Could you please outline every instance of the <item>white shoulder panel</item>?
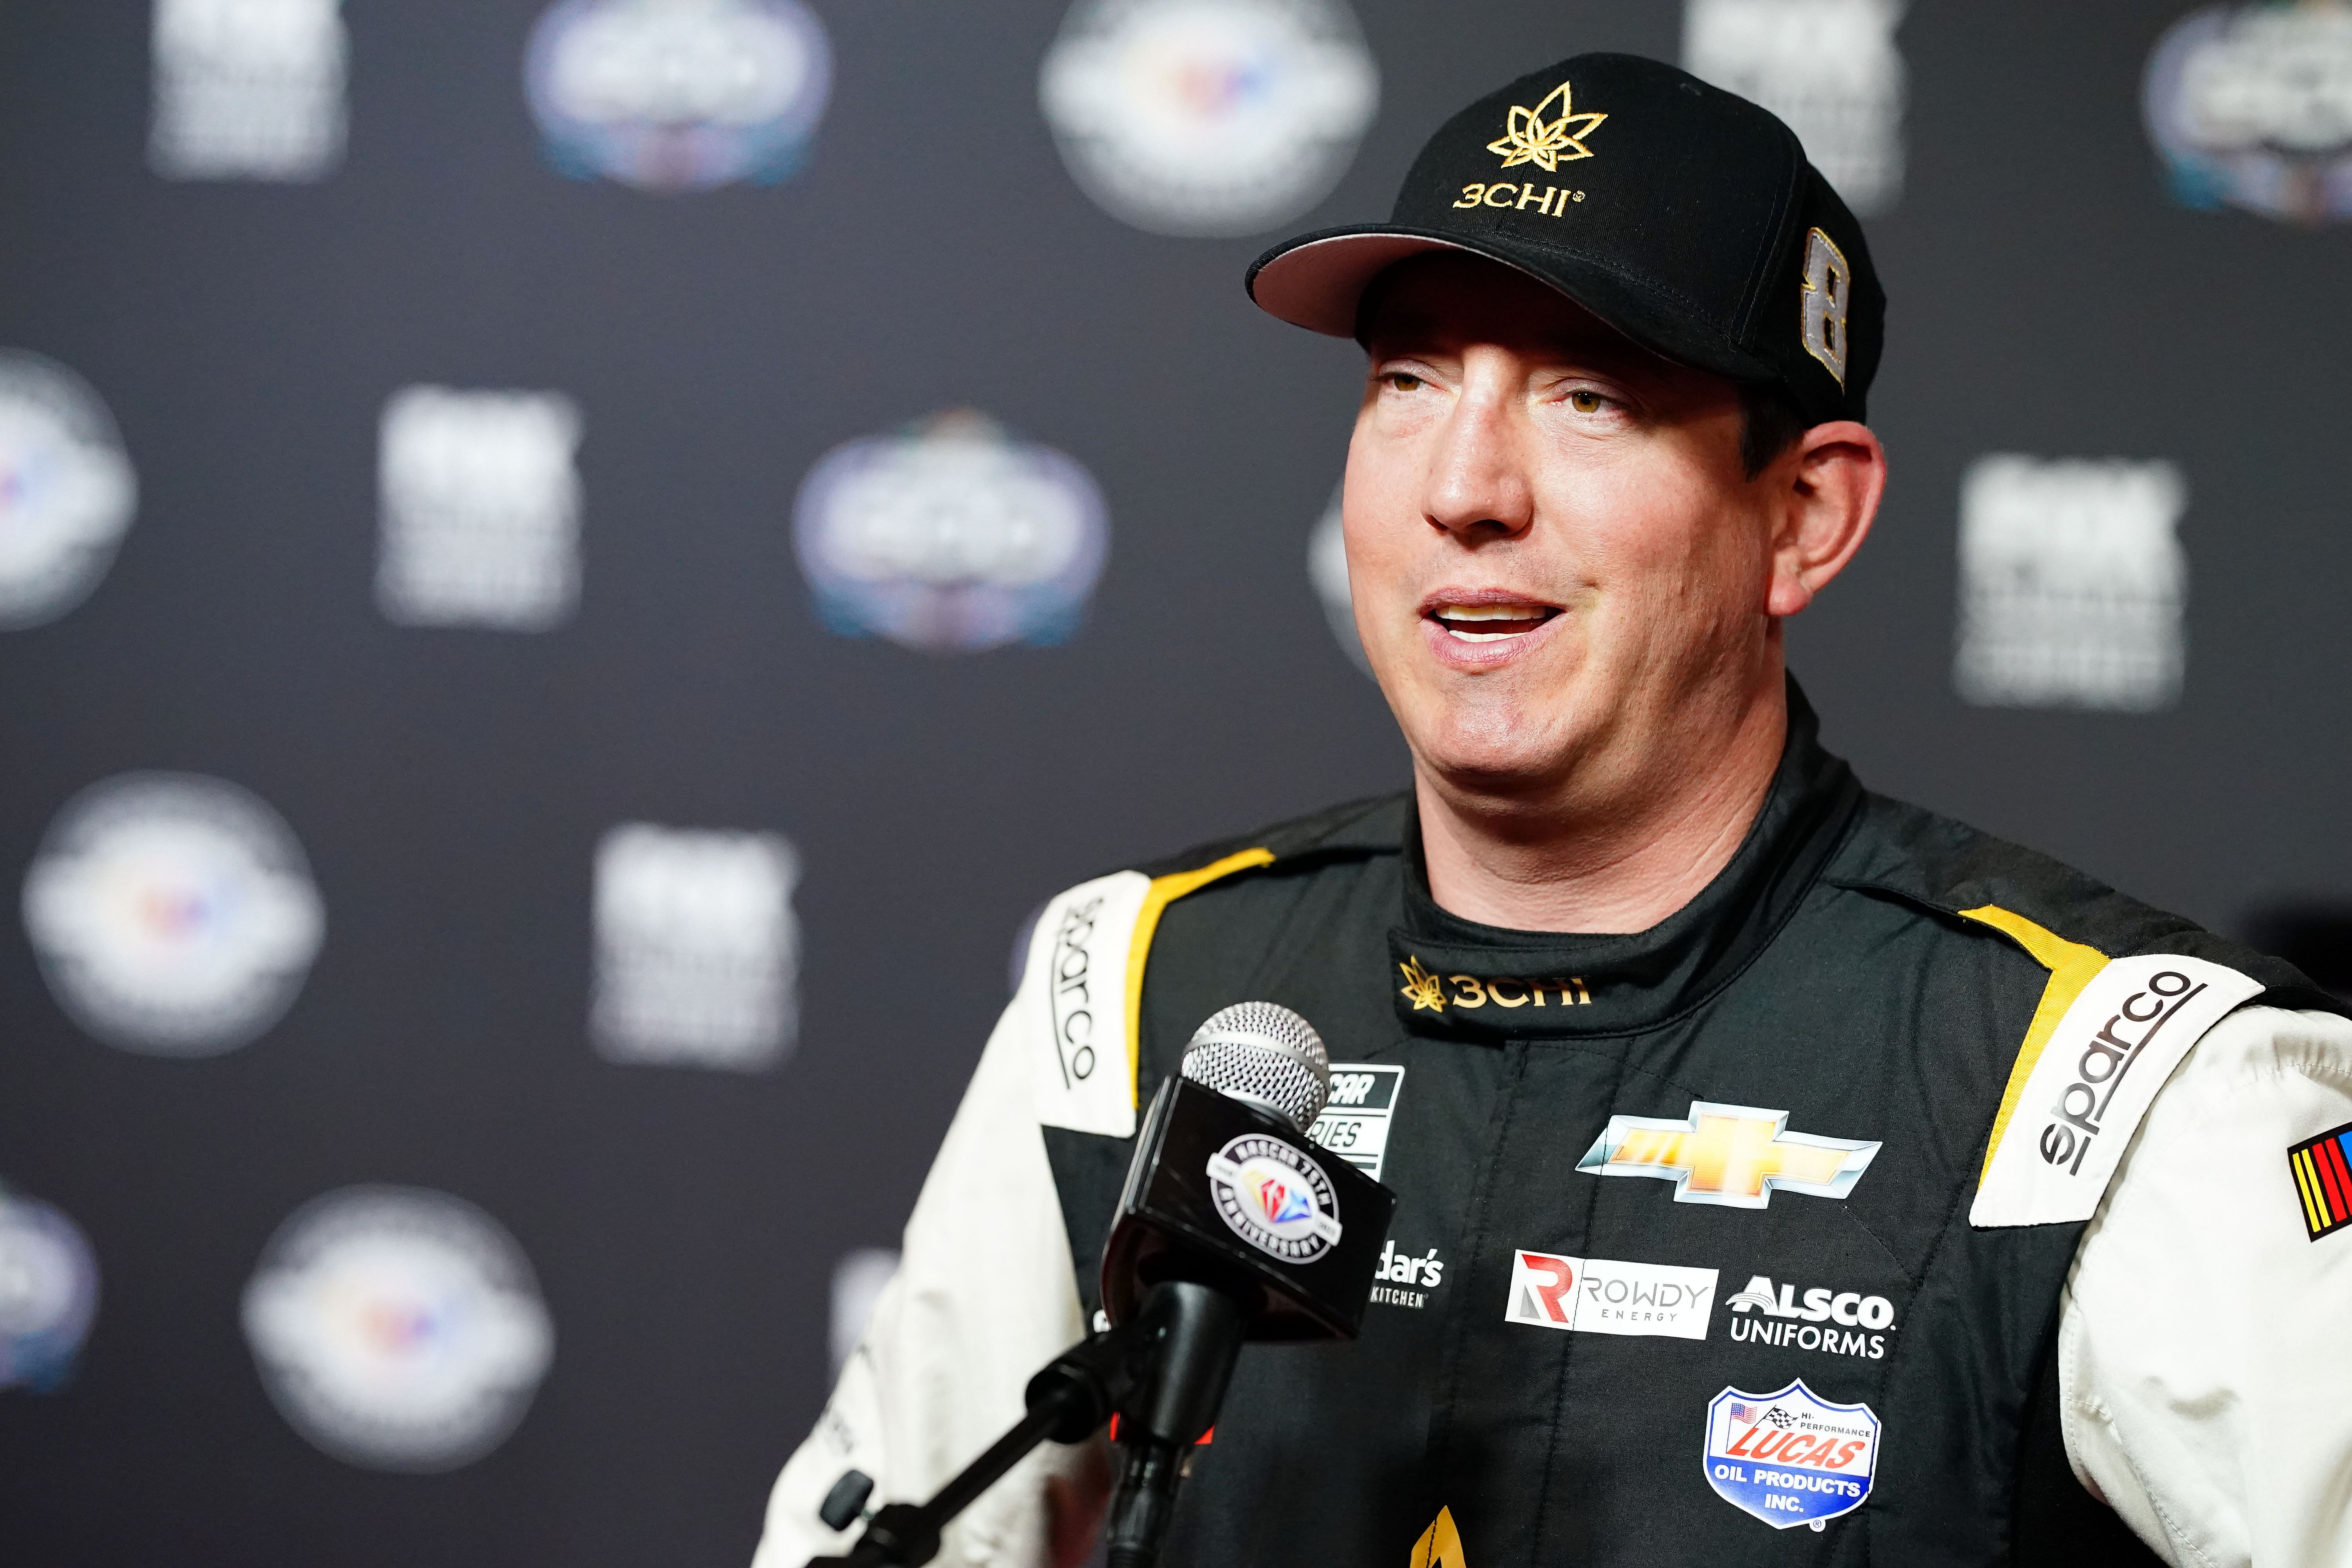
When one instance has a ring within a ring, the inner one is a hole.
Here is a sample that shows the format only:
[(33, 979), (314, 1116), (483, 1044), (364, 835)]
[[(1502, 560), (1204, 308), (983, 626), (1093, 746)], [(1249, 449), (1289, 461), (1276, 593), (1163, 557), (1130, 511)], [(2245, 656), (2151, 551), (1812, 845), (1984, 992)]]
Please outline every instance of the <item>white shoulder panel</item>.
[(1969, 1220), (1979, 1228), (2090, 1220), (2147, 1107), (2189, 1050), (2221, 1017), (2263, 990), (2261, 984), (2234, 970), (2209, 961), (2179, 955), (2140, 955), (2112, 960), (2085, 984), (2026, 1071), (2023, 1086), (1999, 1125)]
[(2094, 1222), (2085, 1229), (2062, 1302), (2059, 1340), (2062, 1426), (2074, 1471), (2169, 1563), (2187, 1568), (2260, 1568), (2352, 1563), (2352, 1357), (2345, 1351), (2345, 1304), (2352, 1300), (2352, 1231), (2318, 1225), (2297, 1185), (2290, 1152), (2352, 1122), (2352, 1022), (2332, 1015), (2248, 1006), (2213, 1028), (2154, 1102)]
[[(755, 1568), (801, 1568), (814, 1552), (843, 1551), (847, 1541), (818, 1521), (818, 1505), (845, 1468), (858, 1468), (877, 1482), (873, 1502), (923, 1500), (1021, 1417), (1027, 1378), (1086, 1333), (1065, 1221), (1042, 1138), (1030, 1111), (1038, 1041), (1016, 1005), (1006, 1009), (988, 1044), (904, 1231), (901, 1267), (882, 1294), (816, 1429), (785, 1466), (773, 1489)], [(965, 1568), (1043, 1564), (1064, 1503), (1107, 1489), (1097, 1446), (1046, 1445), (992, 1489), (949, 1529), (940, 1562)]]
[(1139, 871), (1122, 871), (1078, 885), (1050, 900), (1036, 923), (1013, 1013), (1028, 1042), (1033, 1098), (1040, 1124), (1116, 1137), (1129, 1137), (1135, 1130), (1134, 1073), (1129, 1052), (1133, 1033), (1129, 979), (1138, 925), (1153, 883)]

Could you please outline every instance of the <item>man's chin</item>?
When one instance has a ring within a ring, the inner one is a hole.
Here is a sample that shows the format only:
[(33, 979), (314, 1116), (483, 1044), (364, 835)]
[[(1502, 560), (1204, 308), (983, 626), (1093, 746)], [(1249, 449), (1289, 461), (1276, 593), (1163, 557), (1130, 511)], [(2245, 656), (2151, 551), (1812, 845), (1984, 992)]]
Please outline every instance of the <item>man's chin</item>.
[(1421, 772), (1457, 804), (1489, 810), (1509, 811), (1520, 806), (1537, 806), (1554, 800), (1575, 770), (1577, 748), (1558, 736), (1546, 736), (1540, 742), (1523, 731), (1508, 738), (1450, 736), (1415, 748)]

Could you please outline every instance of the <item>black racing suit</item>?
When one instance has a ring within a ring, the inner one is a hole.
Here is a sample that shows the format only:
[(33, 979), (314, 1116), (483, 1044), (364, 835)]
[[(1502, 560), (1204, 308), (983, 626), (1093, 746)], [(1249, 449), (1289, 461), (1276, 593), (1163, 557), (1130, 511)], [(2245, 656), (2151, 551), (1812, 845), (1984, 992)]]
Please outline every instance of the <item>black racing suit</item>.
[[(819, 1427), (779, 1479), (758, 1568), (788, 1568), (841, 1538), (814, 1529), (815, 1502), (846, 1467), (881, 1477), (883, 1497), (922, 1498), (1016, 1416), (1026, 1373), (1097, 1316), (1101, 1245), (1130, 1156), (1134, 1121), (1202, 1020), (1234, 1001), (1263, 998), (1304, 1014), (1330, 1048), (1335, 1097), (1318, 1134), (1399, 1194), (1361, 1338), (1348, 1343), (1249, 1347), (1180, 1500), (1170, 1564), (1493, 1568), (1563, 1564), (1967, 1564), (2147, 1560), (2117, 1512), (2177, 1561), (2220, 1561), (2196, 1542), (2262, 1542), (2261, 1561), (2313, 1561), (2343, 1534), (2344, 1403), (2302, 1400), (2298, 1374), (2175, 1353), (2224, 1317), (2338, 1287), (2347, 1254), (2305, 1239), (2287, 1147), (2352, 1114), (2352, 1028), (2294, 971), (2011, 845), (1860, 788), (1791, 685), (1788, 746), (1761, 813), (1730, 863), (1689, 906), (1640, 935), (1544, 935), (1478, 926), (1438, 909), (1428, 892), (1409, 797), (1366, 802), (1075, 888), (1046, 906), (1025, 968), (908, 1225), (905, 1258)], [(950, 1536), (950, 1562), (1027, 1564), (1063, 1556), (1105, 1483), (1098, 1450), (1047, 1453), (982, 1500)], [(2141, 1056), (2140, 1088), (2278, 1103), (2235, 1131), (2195, 1123), (2196, 1099), (2112, 1114), (2077, 1105), (2123, 1079), (2124, 1047), (2178, 1019), (2168, 1057)], [(2135, 1297), (2140, 1269), (2193, 1270), (2242, 1234), (2253, 1263), (2160, 1322)], [(2125, 1142), (2163, 1122), (2169, 1143), (2114, 1176)], [(2168, 1214), (2201, 1212), (2173, 1268)], [(2125, 1188), (2142, 1194), (2128, 1237), (2115, 1224)], [(2074, 1476), (2104, 1477), (2113, 1513)], [(2221, 1474), (2254, 1462), (2278, 1484)], [(2179, 1363), (2183, 1402), (2158, 1384)]]
[[(1380, 1291), (1354, 1343), (1246, 1350), (1210, 1446), (1197, 1455), (1167, 1561), (1177, 1563), (1403, 1563), (1443, 1508), (1475, 1568), (1571, 1563), (1989, 1563), (2002, 1560), (2021, 1500), (2071, 1516), (2022, 1522), (2045, 1545), (2113, 1518), (2081, 1494), (2046, 1430), (2021, 1459), (2078, 1224), (1977, 1230), (1968, 1217), (1998, 1105), (2052, 973), (2006, 933), (1960, 913), (1993, 905), (2105, 952), (2201, 954), (2261, 979), (2277, 1005), (2334, 1007), (2290, 968), (2121, 897), (2042, 857), (1866, 791), (1816, 742), (1813, 718), (1792, 690), (1791, 736), (1768, 802), (1732, 863), (1688, 907), (1641, 935), (1562, 936), (1501, 931), (1449, 915), (1430, 899), (1408, 798), (1358, 804), (1145, 869), (1177, 873), (1258, 845), (1275, 857), (1171, 901), (1150, 942), (1139, 1020), (1139, 1095), (1147, 1101), (1202, 1020), (1231, 1001), (1257, 997), (1297, 1009), (1319, 1029), (1336, 1062), (1402, 1068), (1375, 1078), (1372, 1098), (1391, 1098), (1379, 1174), (1399, 1195), (1391, 1255), (1423, 1264)], [(1702, 1468), (1704, 1413), (1726, 1388), (1768, 1394), (1799, 1377), (1825, 1402), (1867, 1405), (1881, 1425), (1867, 1503), (1820, 1529), (1770, 1530), (1715, 1495)], [(1671, 1179), (1604, 1180), (1578, 1167), (1613, 1116), (1685, 1120), (1698, 1101), (1786, 1111), (1788, 1131), (1883, 1145), (1843, 1199), (1777, 1191), (1761, 1208), (1677, 1201)], [(1721, 1280), (1706, 1336), (1546, 1331), (1504, 1315), (1517, 1252), (1717, 1269)], [(1131, 1143), (1050, 1127), (1045, 1135), (1087, 1310), (1097, 1306), (1099, 1251)], [(1883, 1328), (1733, 1314), (1721, 1302), (1752, 1278), (1890, 1303)]]

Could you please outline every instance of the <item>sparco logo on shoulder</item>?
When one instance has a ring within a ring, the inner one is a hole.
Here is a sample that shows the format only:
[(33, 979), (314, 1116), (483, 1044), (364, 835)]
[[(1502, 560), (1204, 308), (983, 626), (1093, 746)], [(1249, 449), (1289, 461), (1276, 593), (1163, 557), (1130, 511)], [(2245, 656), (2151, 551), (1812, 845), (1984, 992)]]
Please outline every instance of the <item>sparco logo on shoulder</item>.
[(1328, 1177), (1310, 1157), (1276, 1138), (1250, 1133), (1232, 1140), (1208, 1160), (1206, 1169), (1214, 1206), (1228, 1226), (1254, 1247), (1288, 1263), (1305, 1264), (1323, 1256), (1342, 1236), (1335, 1192)]
[(2042, 1160), (2071, 1173), (2078, 1173), (2100, 1131), (2116, 1093), (2146, 1048), (2172, 1018), (2207, 988), (2179, 970), (2164, 968), (2122, 1002), (2117, 1012), (2086, 1042), (2036, 1142)]

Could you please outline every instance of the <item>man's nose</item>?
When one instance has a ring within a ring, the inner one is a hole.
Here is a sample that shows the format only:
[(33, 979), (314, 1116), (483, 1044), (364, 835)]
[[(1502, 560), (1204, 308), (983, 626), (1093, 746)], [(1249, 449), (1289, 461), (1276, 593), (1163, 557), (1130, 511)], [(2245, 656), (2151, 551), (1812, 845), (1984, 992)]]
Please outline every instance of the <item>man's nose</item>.
[(1533, 520), (1532, 494), (1520, 458), (1518, 432), (1514, 429), (1507, 399), (1474, 386), (1466, 389), (1456, 403), (1432, 458), (1423, 506), (1427, 521), (1469, 543), (1482, 536), (1512, 537), (1525, 531)]

